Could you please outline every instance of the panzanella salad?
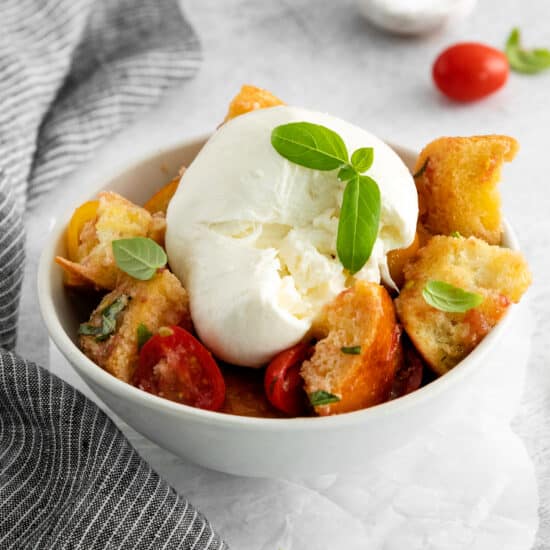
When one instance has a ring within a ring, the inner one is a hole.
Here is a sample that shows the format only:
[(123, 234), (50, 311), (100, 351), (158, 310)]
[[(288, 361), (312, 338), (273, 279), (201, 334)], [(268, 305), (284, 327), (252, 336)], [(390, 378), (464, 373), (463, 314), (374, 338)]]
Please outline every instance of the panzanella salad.
[(502, 246), (502, 221), (497, 187), (503, 162), (512, 160), (519, 146), (513, 138), (497, 135), (437, 139), (423, 148), (412, 174), (391, 147), (361, 128), (329, 115), (287, 105), (265, 90), (245, 85), (231, 103), (227, 117), (191, 163), (141, 206), (107, 190), (76, 209), (67, 228), (65, 257), (55, 258), (65, 272), (65, 284), (76, 302), (96, 302), (79, 325), (79, 341), (82, 351), (96, 364), (118, 378), (145, 391), (190, 406), (240, 415), (278, 417), (339, 414), (365, 408), (408, 394), (458, 365), (479, 343), (529, 287), (531, 277), (523, 255)]

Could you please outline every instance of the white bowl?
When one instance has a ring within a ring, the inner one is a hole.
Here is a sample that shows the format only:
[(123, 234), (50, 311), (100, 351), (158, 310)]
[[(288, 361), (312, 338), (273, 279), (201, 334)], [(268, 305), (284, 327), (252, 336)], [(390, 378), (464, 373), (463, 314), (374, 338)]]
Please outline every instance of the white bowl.
[[(65, 254), (64, 231), (73, 209), (57, 221), (41, 257), (38, 274), (38, 289), (41, 312), (52, 340), (80, 376), (105, 404), (133, 428), (162, 447), (183, 458), (212, 469), (245, 476), (289, 477), (358, 470), (369, 460), (410, 441), (433, 420), (446, 414), (461, 395), (475, 385), (477, 374), (483, 370), (486, 356), (498, 352), (499, 341), (505, 337), (515, 307), (464, 361), (443, 377), (404, 397), (368, 409), (330, 417), (271, 419), (242, 417), (202, 410), (172, 402), (147, 393), (121, 381), (100, 368), (84, 355), (77, 346), (77, 332), (78, 322), (74, 308), (64, 289), (62, 269), (54, 263), (54, 256)], [(102, 189), (113, 190), (138, 203), (142, 203), (184, 164), (189, 164), (204, 143), (205, 137), (186, 142), (143, 159), (84, 192), (74, 207), (96, 195)], [(417, 156), (415, 152), (398, 147), (393, 147), (408, 166), (412, 167)], [(506, 224), (504, 243), (514, 249), (519, 248), (513, 232)]]

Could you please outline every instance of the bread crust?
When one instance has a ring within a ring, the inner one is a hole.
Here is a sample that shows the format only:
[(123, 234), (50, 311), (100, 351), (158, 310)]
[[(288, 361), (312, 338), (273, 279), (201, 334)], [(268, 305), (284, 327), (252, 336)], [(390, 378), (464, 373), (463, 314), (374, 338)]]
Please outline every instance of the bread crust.
[(466, 237), (475, 236), (491, 244), (500, 244), (502, 231), (501, 202), (497, 186), (500, 180), (502, 164), (506, 161), (511, 161), (517, 153), (519, 146), (516, 140), (510, 137), (501, 135), (488, 135), (468, 137), (443, 137), (429, 143), (423, 150), (417, 160), (415, 168), (415, 181), (419, 197), (419, 223), (430, 234), (450, 235), (455, 231)]
[[(302, 364), (301, 374), (304, 379), (306, 392), (310, 395), (314, 392), (323, 390), (341, 398), (338, 402), (315, 407), (315, 411), (322, 416), (353, 411), (385, 402), (389, 397), (395, 373), (402, 359), (399, 329), (392, 300), (385, 288), (375, 283), (357, 281), (353, 287), (339, 294), (324, 310), (314, 329), (314, 335), (319, 339), (315, 346), (313, 356)], [(354, 355), (344, 353), (341, 347), (360, 346), (360, 354)]]
[[(405, 330), (425, 360), (437, 374), (441, 375), (447, 372), (471, 352), (503, 316), (512, 302), (518, 302), (531, 283), (531, 276), (524, 258), (519, 252), (489, 244), (475, 237), (461, 238), (434, 236), (419, 252), (415, 259), (408, 263), (404, 268), (405, 284), (395, 302), (399, 318)], [(421, 292), (429, 280), (443, 281), (470, 292), (481, 294), (484, 299), (481, 305), (464, 313), (452, 313), (439, 310), (427, 304)]]
[(106, 295), (91, 315), (89, 323), (100, 327), (103, 310), (124, 294), (130, 298), (128, 305), (117, 317), (117, 324), (115, 333), (104, 341), (97, 341), (94, 336), (81, 335), (79, 341), (81, 349), (94, 362), (118, 378), (126, 382), (130, 382), (138, 361), (138, 327), (141, 323), (153, 334), (162, 326), (178, 325), (191, 331), (191, 319), (189, 311), (189, 302), (187, 293), (177, 278), (165, 268), (148, 281), (140, 281), (127, 277), (123, 279), (116, 289)]

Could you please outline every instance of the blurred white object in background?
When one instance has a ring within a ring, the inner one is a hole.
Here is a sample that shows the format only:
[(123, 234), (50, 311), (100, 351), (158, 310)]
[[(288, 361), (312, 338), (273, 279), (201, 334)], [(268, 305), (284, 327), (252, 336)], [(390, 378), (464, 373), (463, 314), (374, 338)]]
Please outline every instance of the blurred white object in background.
[(358, 0), (358, 6), (363, 16), (373, 24), (380, 28), (397, 34), (412, 35), (427, 33), (435, 30), (453, 21), (469, 15), (475, 7), (476, 0)]

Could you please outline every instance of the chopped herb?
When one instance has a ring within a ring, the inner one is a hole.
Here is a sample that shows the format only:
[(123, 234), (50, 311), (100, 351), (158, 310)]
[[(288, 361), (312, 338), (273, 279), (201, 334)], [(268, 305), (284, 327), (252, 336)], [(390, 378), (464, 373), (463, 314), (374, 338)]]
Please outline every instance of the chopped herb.
[(309, 399), (312, 406), (319, 406), (326, 405), (332, 403), (338, 402), (342, 399), (338, 396), (330, 393), (323, 390), (313, 391), (309, 396)]
[(453, 231), (450, 235), (451, 237), (456, 238), (462, 238), (462, 237), (461, 233), (457, 231)]
[(148, 329), (146, 325), (142, 323), (140, 323), (137, 328), (137, 339), (138, 351), (140, 351), (143, 346), (153, 335)]
[(360, 355), (361, 351), (361, 346), (357, 345), (359, 346), (345, 346), (341, 347), (341, 349), (342, 353), (352, 355)]
[(429, 161), (429, 157), (427, 157), (420, 169), (413, 175), (413, 179), (414, 177), (415, 179), (423, 175), (426, 170)]
[(117, 317), (127, 306), (131, 298), (123, 293), (109, 305), (101, 311), (101, 325), (97, 326), (90, 323), (84, 323), (80, 325), (78, 333), (81, 335), (95, 336), (95, 341), (103, 341), (110, 337), (115, 332), (116, 328)]

